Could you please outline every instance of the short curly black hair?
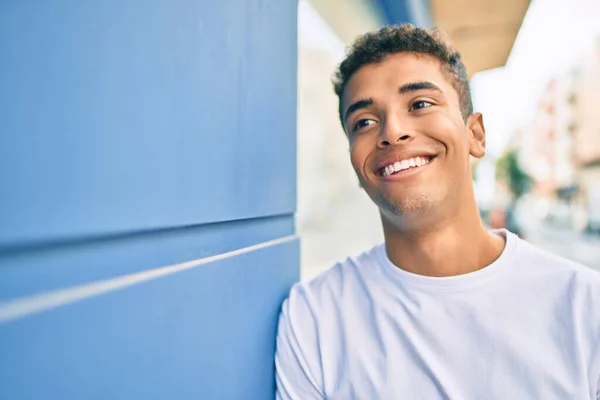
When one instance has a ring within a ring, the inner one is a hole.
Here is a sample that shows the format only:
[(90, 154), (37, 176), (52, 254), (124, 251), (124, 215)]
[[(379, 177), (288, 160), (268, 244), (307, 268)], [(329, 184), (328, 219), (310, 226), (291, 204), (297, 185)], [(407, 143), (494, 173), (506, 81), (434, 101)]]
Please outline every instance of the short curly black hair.
[(342, 105), (342, 94), (349, 80), (362, 66), (382, 62), (385, 57), (393, 54), (405, 52), (429, 55), (441, 60), (443, 73), (458, 93), (460, 104), (461, 113), (465, 121), (473, 112), (473, 108), (467, 72), (459, 53), (452, 45), (446, 34), (440, 30), (421, 28), (407, 23), (396, 25), (386, 26), (378, 31), (367, 33), (358, 37), (347, 51), (347, 57), (340, 65), (333, 78), (334, 91), (338, 97), (338, 108), (340, 120), (344, 128)]

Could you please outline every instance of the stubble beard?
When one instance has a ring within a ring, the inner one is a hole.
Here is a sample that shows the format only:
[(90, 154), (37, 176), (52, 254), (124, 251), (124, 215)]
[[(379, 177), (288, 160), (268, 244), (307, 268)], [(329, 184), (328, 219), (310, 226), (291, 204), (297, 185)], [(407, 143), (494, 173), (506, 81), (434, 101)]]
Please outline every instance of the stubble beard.
[(358, 174), (359, 180), (359, 184), (381, 211), (390, 216), (395, 217), (400, 217), (404, 216), (408, 217), (413, 216), (417, 216), (431, 210), (435, 202), (432, 193), (427, 193), (420, 191), (415, 192), (396, 200), (387, 197), (380, 191), (374, 188), (377, 193), (369, 193), (369, 186)]
[(421, 219), (429, 219), (436, 211), (448, 198), (447, 194), (439, 187), (425, 191), (416, 189), (399, 198), (397, 194), (393, 197), (387, 196), (377, 188), (369, 185), (359, 175), (359, 184), (379, 209), (383, 216), (391, 222), (403, 224)]
[(375, 201), (379, 208), (387, 214), (390, 214), (395, 217), (409, 217), (421, 215), (431, 210), (433, 202), (430, 194), (428, 194), (421, 192), (413, 193), (408, 196), (395, 200), (388, 198), (381, 193), (379, 193)]

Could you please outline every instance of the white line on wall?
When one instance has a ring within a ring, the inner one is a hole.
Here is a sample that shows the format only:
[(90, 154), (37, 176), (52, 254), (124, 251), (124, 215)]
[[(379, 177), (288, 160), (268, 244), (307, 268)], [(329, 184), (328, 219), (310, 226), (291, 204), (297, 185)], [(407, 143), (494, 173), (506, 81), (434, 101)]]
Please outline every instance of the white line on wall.
[(298, 238), (295, 234), (272, 240), (247, 247), (216, 255), (136, 273), (82, 285), (48, 292), (0, 303), (0, 323), (7, 322), (64, 305), (88, 298), (128, 287), (137, 284), (182, 271), (191, 269), (217, 261), (269, 247), (292, 241)]

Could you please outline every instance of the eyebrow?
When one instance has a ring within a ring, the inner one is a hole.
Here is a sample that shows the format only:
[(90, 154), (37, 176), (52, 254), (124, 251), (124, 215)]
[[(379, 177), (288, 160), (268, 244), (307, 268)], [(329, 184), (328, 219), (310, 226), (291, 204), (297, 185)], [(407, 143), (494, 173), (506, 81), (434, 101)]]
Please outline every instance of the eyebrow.
[(415, 82), (409, 83), (402, 85), (399, 89), (399, 94), (405, 94), (411, 92), (422, 90), (434, 90), (443, 93), (442, 89), (436, 85), (430, 82), (424, 81), (419, 82)]
[(346, 122), (349, 116), (354, 112), (360, 109), (366, 108), (374, 104), (372, 97), (367, 99), (363, 99), (353, 103), (348, 107), (345, 113), (344, 118), (344, 122)]
[[(399, 94), (405, 94), (411, 92), (422, 90), (433, 90), (441, 92), (439, 93), (444, 93), (442, 89), (436, 85), (430, 82), (426, 81), (417, 82), (407, 83), (403, 85), (399, 88)], [(344, 116), (344, 121), (347, 121), (348, 117), (354, 112), (360, 109), (366, 108), (374, 104), (372, 97), (354, 102), (347, 109)]]

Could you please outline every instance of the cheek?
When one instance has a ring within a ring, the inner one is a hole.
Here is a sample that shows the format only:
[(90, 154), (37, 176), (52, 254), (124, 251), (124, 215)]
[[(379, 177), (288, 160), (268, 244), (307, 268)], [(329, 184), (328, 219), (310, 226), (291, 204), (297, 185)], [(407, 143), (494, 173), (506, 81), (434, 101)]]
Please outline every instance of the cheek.
[(449, 154), (456, 153), (461, 154), (468, 151), (468, 143), (464, 125), (462, 124), (462, 120), (456, 122), (456, 119), (440, 113), (441, 114), (434, 114), (427, 118), (427, 121), (423, 120), (423, 128), (431, 138), (433, 138), (444, 146)]
[(353, 145), (350, 150), (350, 160), (353, 168), (357, 174), (361, 175), (362, 173), (364, 162), (364, 158), (360, 152), (360, 149), (356, 149)]
[(362, 188), (369, 192), (369, 188), (373, 187), (374, 184), (373, 179), (375, 179), (371, 175), (369, 163), (370, 163), (371, 148), (366, 146), (355, 146), (351, 148), (350, 157), (352, 166), (359, 181)]

